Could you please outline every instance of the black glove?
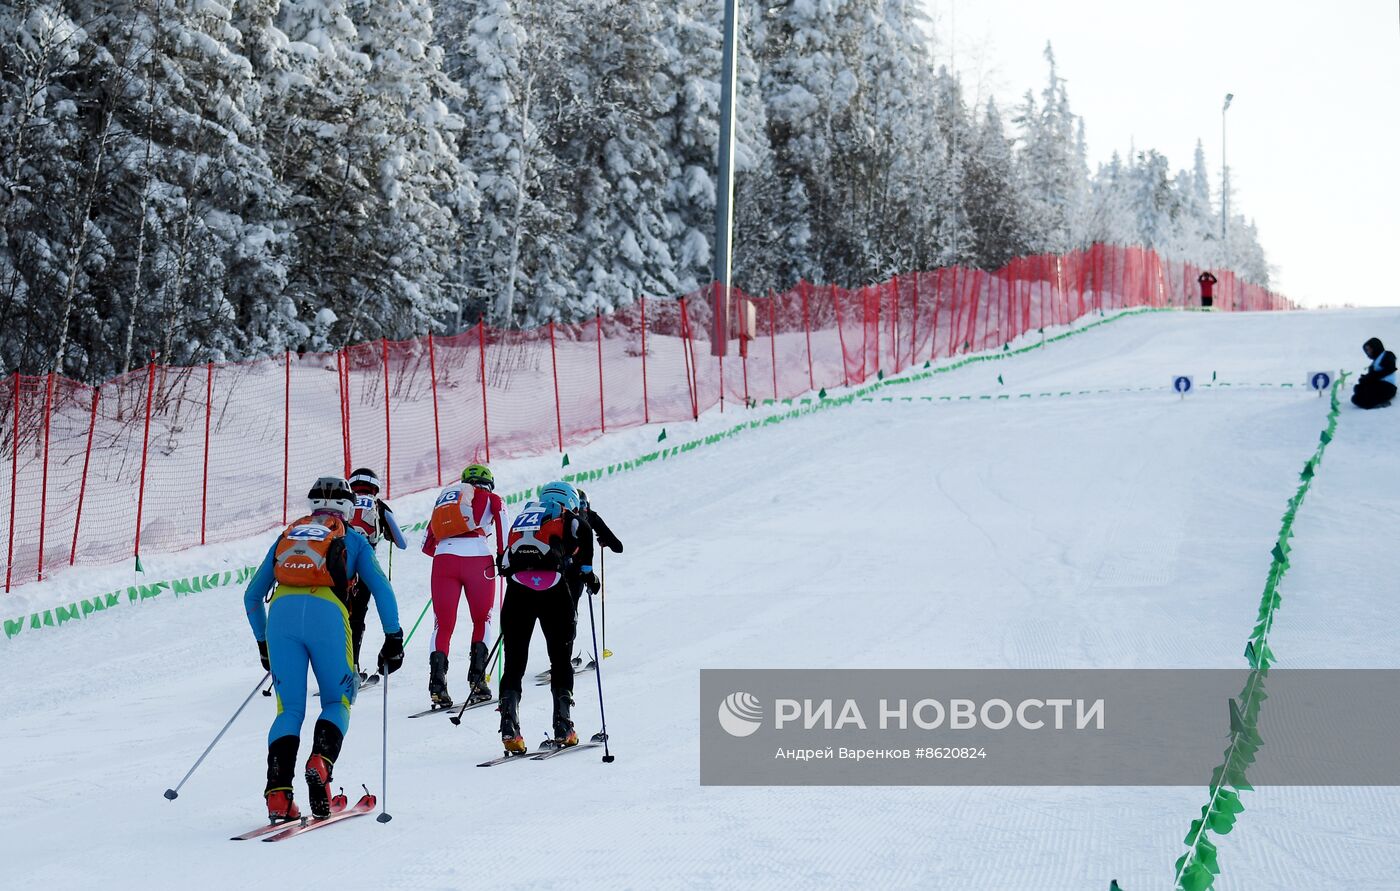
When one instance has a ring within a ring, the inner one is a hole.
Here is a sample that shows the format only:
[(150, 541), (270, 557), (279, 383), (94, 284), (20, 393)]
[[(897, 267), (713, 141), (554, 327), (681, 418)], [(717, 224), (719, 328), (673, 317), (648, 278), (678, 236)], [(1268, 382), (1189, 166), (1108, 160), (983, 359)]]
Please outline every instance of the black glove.
[(501, 577), (508, 577), (508, 571), (505, 562), (505, 555), (503, 553), (497, 555), (495, 562), (497, 575)]
[(403, 647), (404, 639), (402, 630), (387, 635), (378, 657), (378, 663), (381, 673), (390, 674), (397, 670), (402, 666), (404, 659), (404, 651)]
[(597, 594), (601, 587), (601, 583), (597, 575), (594, 572), (590, 571), (585, 573), (581, 574), (580, 579), (590, 594)]
[(266, 641), (257, 641), (261, 665), (266, 671), (270, 671), (270, 663)]

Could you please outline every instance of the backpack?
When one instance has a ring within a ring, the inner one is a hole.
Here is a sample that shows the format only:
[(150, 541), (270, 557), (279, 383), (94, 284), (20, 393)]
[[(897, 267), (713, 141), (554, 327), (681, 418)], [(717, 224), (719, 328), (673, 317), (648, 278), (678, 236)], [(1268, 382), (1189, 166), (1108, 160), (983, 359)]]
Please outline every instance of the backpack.
[(507, 547), (509, 567), (512, 573), (524, 570), (536, 570), (561, 572), (565, 569), (567, 528), (572, 515), (557, 504), (543, 505), (537, 502), (529, 502), (516, 517), (509, 530)]
[(355, 499), (355, 513), (350, 521), (349, 525), (361, 532), (373, 547), (377, 545), (382, 538), (378, 505), (376, 497), (369, 495), (357, 495)]
[(432, 535), (439, 541), (462, 536), (485, 536), (485, 530), (474, 521), (476, 488), (471, 486), (460, 486), (454, 485), (442, 490), (434, 506), (429, 525)]
[(344, 538), (347, 530), (339, 517), (323, 516), (303, 517), (289, 525), (277, 542), (275, 551), (274, 578), (281, 585), (304, 587), (335, 587), (335, 580), (330, 570), (332, 560), (345, 561)]

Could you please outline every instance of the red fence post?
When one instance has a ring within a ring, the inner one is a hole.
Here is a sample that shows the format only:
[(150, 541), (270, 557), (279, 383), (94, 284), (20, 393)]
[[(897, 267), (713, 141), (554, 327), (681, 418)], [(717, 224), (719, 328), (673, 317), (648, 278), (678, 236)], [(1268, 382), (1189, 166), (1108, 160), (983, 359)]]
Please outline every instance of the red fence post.
[(647, 362), (645, 296), (640, 298), (641, 312), (641, 350), (642, 372), (642, 384), (644, 403), (644, 423), (649, 424), (649, 407), (647, 373)]
[[(844, 339), (844, 327), (842, 315), (840, 298), (836, 288), (832, 287), (830, 291), (836, 322), (843, 380), (843, 386), (850, 387), (848, 367), (846, 356), (846, 347)], [(811, 384), (811, 370), (810, 331), (808, 336), (809, 382)], [(804, 325), (806, 322), (806, 308), (804, 303)], [(864, 358), (862, 354), (862, 371), (864, 363)]]
[(928, 362), (932, 363), (936, 357), (937, 339), (937, 327), (939, 311), (939, 299), (941, 291), (943, 268), (939, 267), (935, 272), (935, 285), (932, 303), (930, 338), (930, 350)]
[(344, 473), (348, 477), (351, 471), (351, 441), (349, 411), (349, 365), (348, 352), (343, 348), (336, 352), (338, 381), (341, 406), (342, 434), (344, 457)]
[[(798, 284), (802, 302), (802, 313), (804, 329), (806, 340), (807, 362), (809, 370), (809, 389), (815, 389), (811, 344), (811, 337), (808, 295), (810, 288), (810, 283), (803, 281)], [(845, 367), (845, 358), (843, 353), (842, 357), (843, 376)], [(838, 332), (840, 326), (838, 318)]]
[(204, 429), (202, 495), (201, 518), (201, 545), (206, 544), (207, 501), (208, 497), (209, 457), (212, 405), (212, 383), (213, 363), (209, 361), (206, 365), (206, 415)]
[(290, 381), (291, 351), (287, 350), (285, 354), (284, 405), (284, 478), (282, 508), (282, 524), (287, 525), (289, 476), (290, 406)]
[(480, 373), (483, 409), (483, 428), (484, 432), (486, 461), (489, 465), (490, 459), (489, 432), (489, 415), (487, 399), (487, 382), (485, 356), (484, 319), (479, 319), (478, 328)]
[(562, 416), (559, 393), (557, 367), (557, 361), (555, 341), (555, 326), (553, 320), (549, 321), (549, 335), (551, 351), (551, 359), (553, 374), (554, 391), (556, 404), (556, 418), (559, 448), (562, 454), (564, 450), (562, 435)]
[(148, 456), (149, 435), (152, 411), (156, 364), (154, 351), (152, 352), (149, 365), (145, 419), (143, 438), (143, 448), (138, 496), (138, 512), (136, 520), (134, 554), (139, 572), (140, 565), (139, 553), (144, 501), (144, 494)]
[(917, 323), (919, 308), (919, 299), (921, 295), (920, 283), (921, 273), (914, 272), (914, 292), (912, 306), (910, 352), (910, 367), (916, 364), (917, 340)]
[(598, 364), (599, 387), (600, 419), (601, 432), (606, 434), (604, 386), (601, 314), (600, 310), (596, 312), (597, 334)]
[(890, 320), (891, 348), (894, 364), (894, 373), (898, 374), (901, 369), (898, 339), (898, 328), (900, 319), (899, 312), (900, 308), (899, 275), (891, 277), (891, 296), (892, 310)]
[(93, 401), (83, 469), (75, 519), (74, 531), (70, 548), (70, 566), (74, 565), (83, 504), (92, 448), (100, 391), (100, 385), (93, 388)]
[(381, 349), (384, 374), (384, 407), (386, 452), (384, 481), (385, 493), (386, 498), (391, 497), (391, 477), (392, 471), (391, 448), (390, 407), (390, 376), (389, 355), (386, 338), (381, 338)]
[(687, 381), (690, 392), (692, 404), (693, 419), (698, 421), (698, 376), (696, 372), (696, 364), (688, 317), (688, 308), (686, 299), (682, 297), (680, 303), (682, 312), (681, 317), (681, 329), (683, 337), (683, 353), (685, 357), (687, 366)]
[(7, 557), (6, 588), (7, 594), (11, 589), (11, 579), (13, 564), (13, 558), (17, 484), (17, 474), (19, 439), (19, 393), (20, 383), (19, 374), (17, 370), (13, 375), (13, 403), (12, 412), (13, 428), (12, 451), (12, 475), (8, 553)]
[(42, 582), (45, 542), (48, 475), (50, 448), (51, 415), (54, 384), (54, 376), (52, 371), (47, 374), (44, 410), (43, 430), (44, 442), (42, 472), (37, 579)]
[(442, 485), (441, 451), (440, 442), (440, 428), (436, 379), (435, 353), (433, 336), (430, 331), (427, 336), (428, 349), (430, 362), (430, 384), (433, 408), (437, 478), (438, 486)]
[(773, 392), (773, 398), (776, 403), (778, 399), (777, 369), (776, 358), (776, 318), (775, 307), (776, 299), (773, 291), (770, 287), (769, 300), (770, 332), (770, 346)]

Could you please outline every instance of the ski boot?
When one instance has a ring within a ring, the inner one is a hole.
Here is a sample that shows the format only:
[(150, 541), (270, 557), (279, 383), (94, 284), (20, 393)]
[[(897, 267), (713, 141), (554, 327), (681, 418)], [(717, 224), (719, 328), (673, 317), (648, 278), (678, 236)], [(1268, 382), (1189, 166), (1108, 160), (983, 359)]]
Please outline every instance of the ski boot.
[(267, 782), (264, 794), (270, 822), (275, 823), (298, 819), (300, 812), (293, 800), (292, 782), (299, 741), (298, 737), (289, 735), (277, 739), (269, 744), (267, 762)]
[(553, 691), (554, 701), (553, 729), (554, 733), (552, 743), (555, 748), (566, 748), (578, 745), (579, 741), (573, 723), (570, 719), (570, 712), (572, 704), (572, 696), (571, 691)]
[(299, 809), (293, 800), (293, 792), (289, 789), (279, 789), (265, 792), (269, 821), (274, 824), (292, 821), (301, 818)]
[(519, 691), (502, 691), (500, 704), (498, 710), (501, 716), (500, 731), (504, 750), (507, 755), (524, 755), (528, 748), (520, 730), (518, 715), (518, 707), (520, 696)]
[(305, 768), (305, 777), (308, 788), (308, 799), (312, 816), (321, 819), (330, 816), (332, 768), (343, 741), (343, 735), (337, 726), (328, 721), (318, 720), (315, 727), (313, 749)]
[(490, 701), (493, 693), (485, 682), (485, 674), (488, 651), (484, 641), (472, 642), (468, 678), (471, 688), (467, 702), (470, 705)]
[(430, 667), (429, 690), (432, 707), (437, 708), (447, 708), (453, 706), (453, 701), (448, 692), (446, 680), (446, 675), (448, 667), (448, 659), (447, 654), (434, 650), (430, 655)]

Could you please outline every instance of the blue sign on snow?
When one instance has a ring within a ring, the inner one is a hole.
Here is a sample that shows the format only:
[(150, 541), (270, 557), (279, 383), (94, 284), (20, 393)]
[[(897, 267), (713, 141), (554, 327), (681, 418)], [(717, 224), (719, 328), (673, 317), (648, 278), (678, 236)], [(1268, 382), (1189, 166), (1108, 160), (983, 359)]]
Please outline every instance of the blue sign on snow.
[(1314, 390), (1321, 391), (1329, 389), (1332, 381), (1330, 373), (1326, 372), (1316, 372), (1310, 376), (1310, 382), (1311, 386)]
[(1173, 381), (1173, 390), (1183, 395), (1191, 391), (1193, 387), (1193, 382), (1190, 376), (1181, 375), (1175, 377)]

